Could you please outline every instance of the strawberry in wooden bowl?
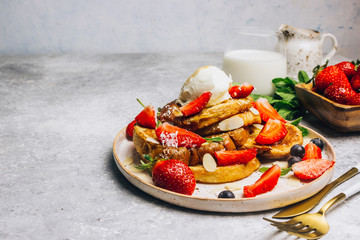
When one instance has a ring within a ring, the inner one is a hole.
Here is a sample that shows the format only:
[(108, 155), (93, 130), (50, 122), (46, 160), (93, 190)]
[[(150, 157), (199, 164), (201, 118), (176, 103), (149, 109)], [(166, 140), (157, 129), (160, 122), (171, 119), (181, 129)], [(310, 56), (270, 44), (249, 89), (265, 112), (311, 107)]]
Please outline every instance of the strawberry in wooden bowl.
[(296, 95), (305, 108), (314, 115), (329, 126), (337, 131), (344, 132), (349, 132), (360, 131), (360, 68), (358, 68), (359, 60), (356, 62), (342, 62), (332, 66), (327, 66), (327, 63), (323, 66), (317, 66), (314, 70), (313, 82), (307, 84), (303, 83), (295, 85)]

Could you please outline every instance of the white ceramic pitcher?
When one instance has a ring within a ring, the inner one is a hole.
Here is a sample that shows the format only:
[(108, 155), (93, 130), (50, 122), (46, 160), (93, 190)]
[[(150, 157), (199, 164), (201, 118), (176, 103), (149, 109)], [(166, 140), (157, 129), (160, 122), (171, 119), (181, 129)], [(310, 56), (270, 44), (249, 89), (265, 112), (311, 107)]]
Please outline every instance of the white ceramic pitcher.
[[(312, 69), (316, 66), (320, 64), (324, 64), (328, 60), (332, 58), (336, 52), (338, 47), (337, 40), (332, 34), (328, 33), (321, 33), (315, 30), (295, 28), (286, 24), (282, 24), (279, 29), (283, 34), (285, 39), (285, 43), (287, 62), (287, 74), (288, 76), (296, 78), (299, 71), (304, 70), (308, 73), (311, 78), (312, 74)], [(323, 45), (324, 41), (328, 36), (332, 41), (332, 45), (331, 49), (327, 55), (323, 57)]]

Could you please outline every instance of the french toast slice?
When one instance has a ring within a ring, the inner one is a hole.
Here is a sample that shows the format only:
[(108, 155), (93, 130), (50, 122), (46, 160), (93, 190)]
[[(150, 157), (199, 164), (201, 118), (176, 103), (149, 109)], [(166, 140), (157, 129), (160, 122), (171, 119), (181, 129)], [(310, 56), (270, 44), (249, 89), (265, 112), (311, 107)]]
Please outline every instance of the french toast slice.
[(261, 118), (259, 114), (255, 115), (252, 111), (246, 111), (232, 116), (231, 117), (219, 122), (210, 125), (206, 127), (200, 129), (196, 131), (196, 133), (202, 136), (206, 136), (216, 134), (225, 131), (233, 130), (234, 129), (229, 129), (227, 130), (226, 127), (222, 126), (222, 123), (225, 123), (225, 121), (229, 122), (233, 119), (235, 121), (241, 120), (243, 123), (242, 127), (246, 127), (255, 124), (260, 124), (261, 122)]
[(303, 144), (303, 139), (302, 132), (295, 126), (289, 123), (286, 123), (285, 126), (288, 132), (284, 139), (275, 143), (271, 145), (260, 145), (255, 142), (256, 137), (260, 132), (262, 130), (254, 126), (249, 126), (249, 136), (245, 144), (240, 149), (246, 149), (254, 147), (258, 149), (258, 155), (260, 159), (270, 159), (272, 160), (283, 159), (289, 156), (291, 147), (296, 144)]
[(163, 107), (160, 113), (159, 118), (160, 122), (169, 122), (177, 126), (191, 131), (196, 132), (203, 128), (204, 128), (228, 118), (236, 114), (244, 112), (249, 110), (252, 106), (253, 99), (249, 95), (248, 97), (239, 99), (230, 99), (223, 102), (214, 106), (205, 108), (199, 113), (195, 115), (186, 117), (185, 116), (181, 116), (181, 112), (179, 111), (180, 105), (176, 101), (176, 100), (169, 103)]
[[(136, 149), (142, 159), (146, 161), (142, 155), (147, 154), (153, 158), (166, 159), (177, 159), (182, 161), (188, 165), (193, 171), (195, 178), (198, 182), (211, 183), (229, 182), (239, 180), (249, 176), (249, 175), (260, 167), (260, 161), (256, 158), (245, 164), (241, 164), (228, 166), (218, 166), (214, 172), (210, 172), (206, 171), (202, 164), (202, 159), (206, 152), (214, 156), (215, 151), (227, 150), (229, 151), (237, 149), (234, 142), (228, 133), (224, 133), (208, 137), (222, 137), (224, 140), (220, 142), (213, 142), (204, 144), (198, 148), (172, 147), (164, 146), (158, 141), (154, 129), (145, 128), (135, 124), (134, 129), (133, 141)], [(242, 138), (244, 130), (237, 129), (237, 133), (233, 131), (233, 137), (237, 135), (236, 139), (238, 140)], [(240, 141), (246, 142), (246, 138)]]
[(261, 164), (257, 158), (256, 158), (244, 164), (238, 164), (234, 165), (217, 167), (214, 172), (209, 172), (201, 165), (194, 166), (190, 166), (190, 168), (194, 174), (195, 178), (197, 182), (210, 183), (222, 183), (235, 181), (243, 179), (249, 176), (260, 167)]
[(162, 145), (157, 138), (156, 134), (154, 129), (145, 128), (138, 125), (134, 125), (134, 131), (133, 140), (135, 148), (142, 158), (145, 153), (153, 158), (168, 159), (177, 159), (182, 161), (188, 165), (202, 164), (202, 158), (205, 153), (209, 153), (214, 155), (215, 151), (229, 150), (229, 151), (237, 149), (233, 141), (227, 133), (220, 134), (215, 136), (215, 135), (208, 137), (222, 137), (224, 141), (218, 142), (213, 142), (204, 144), (197, 148), (175, 147), (171, 147)]

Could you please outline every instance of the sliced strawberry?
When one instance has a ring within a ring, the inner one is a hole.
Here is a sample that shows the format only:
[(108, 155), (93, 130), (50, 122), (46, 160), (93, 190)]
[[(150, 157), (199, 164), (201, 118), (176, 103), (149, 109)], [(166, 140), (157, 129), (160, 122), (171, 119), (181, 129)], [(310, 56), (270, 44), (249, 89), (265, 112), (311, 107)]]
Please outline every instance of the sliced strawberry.
[(286, 123), (286, 122), (271, 105), (266, 98), (259, 98), (258, 100), (253, 103), (254, 107), (259, 111), (262, 121), (266, 122), (270, 119), (275, 119), (279, 120), (284, 123)]
[(320, 159), (310, 159), (296, 163), (292, 166), (292, 169), (296, 177), (297, 177), (302, 180), (310, 180), (315, 179), (319, 177), (327, 170), (334, 165), (335, 162), (330, 160)]
[(287, 130), (284, 123), (276, 119), (269, 119), (259, 134), (255, 139), (256, 143), (261, 144), (269, 145), (281, 140), (286, 137), (287, 131)]
[(321, 159), (322, 157), (321, 150), (318, 146), (311, 142), (305, 146), (305, 154), (303, 158), (302, 159), (303, 161), (309, 159)]
[(233, 86), (229, 88), (229, 93), (232, 98), (244, 98), (251, 94), (252, 90), (253, 92), (254, 87), (250, 84), (246, 82), (238, 86)]
[(155, 185), (165, 189), (179, 193), (188, 195), (192, 195), (195, 189), (196, 185), (196, 181), (193, 173), (189, 167), (183, 162), (179, 160), (169, 159), (171, 160), (158, 161), (152, 169), (152, 180)]
[(150, 105), (149, 105), (143, 109), (135, 118), (136, 121), (141, 125), (145, 127), (155, 129), (156, 125), (156, 119), (155, 108)]
[(254, 149), (241, 150), (229, 151), (216, 151), (215, 154), (216, 159), (219, 166), (225, 166), (239, 164), (243, 164), (248, 162), (255, 158), (257, 153), (257, 151), (254, 147)]
[(210, 92), (204, 92), (203, 94), (198, 97), (198, 98), (184, 106), (183, 105), (180, 109), (181, 113), (185, 116), (188, 116), (196, 114), (203, 110), (209, 101), (212, 95), (212, 93)]
[(155, 130), (157, 137), (161, 142), (163, 145), (175, 147), (185, 147), (189, 148), (194, 147), (198, 147), (202, 144), (206, 142), (206, 140), (200, 136), (190, 131), (177, 127), (165, 122), (165, 123), (160, 124)]
[(129, 123), (126, 129), (126, 136), (128, 140), (132, 140), (133, 139), (133, 135), (134, 125), (136, 124), (136, 120), (134, 120), (130, 123)]
[(261, 175), (261, 176), (254, 184), (246, 186), (244, 186), (243, 191), (245, 196), (248, 197), (255, 197), (256, 195), (264, 193), (273, 190), (276, 185), (281, 174), (281, 169), (278, 165), (274, 165)]

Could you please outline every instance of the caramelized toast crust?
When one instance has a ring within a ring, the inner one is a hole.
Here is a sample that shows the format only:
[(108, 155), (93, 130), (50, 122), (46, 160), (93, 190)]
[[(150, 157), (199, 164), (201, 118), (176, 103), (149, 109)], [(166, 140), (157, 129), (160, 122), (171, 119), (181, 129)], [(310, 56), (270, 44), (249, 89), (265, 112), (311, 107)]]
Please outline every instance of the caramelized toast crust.
[(168, 122), (172, 123), (177, 126), (184, 128), (191, 131), (196, 132), (201, 129), (228, 118), (236, 114), (244, 112), (249, 110), (252, 106), (253, 99), (249, 96), (241, 99), (230, 99), (224, 102), (211, 107), (205, 108), (199, 113), (195, 115), (187, 117), (181, 116), (181, 113), (179, 111), (180, 106), (174, 101), (168, 104), (163, 107), (160, 113), (159, 120), (162, 122)]

